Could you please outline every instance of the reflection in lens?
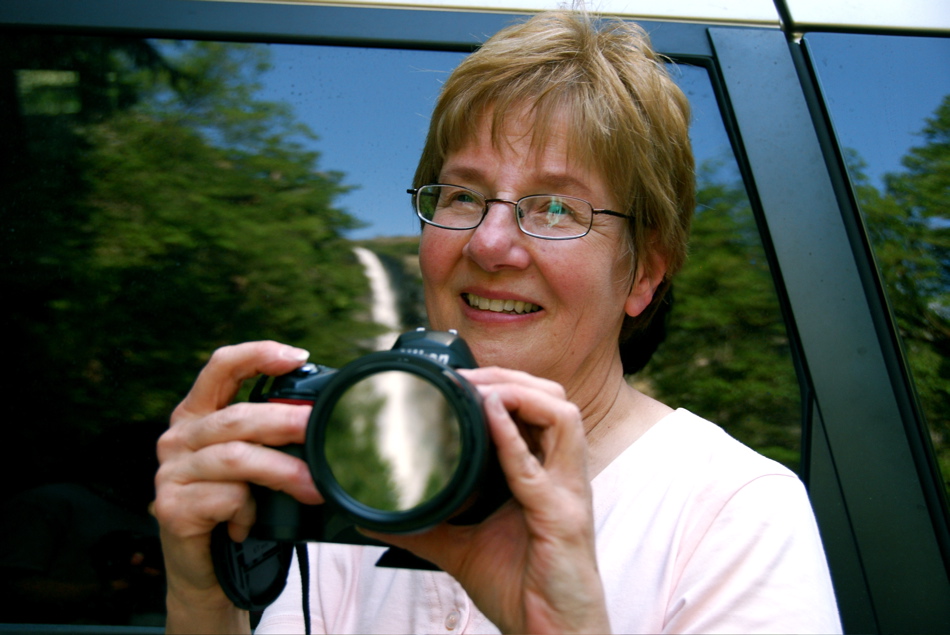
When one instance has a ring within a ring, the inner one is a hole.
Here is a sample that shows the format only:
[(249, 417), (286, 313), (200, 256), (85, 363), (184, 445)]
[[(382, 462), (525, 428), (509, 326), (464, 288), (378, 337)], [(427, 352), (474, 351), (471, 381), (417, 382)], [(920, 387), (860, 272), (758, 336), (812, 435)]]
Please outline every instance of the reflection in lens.
[(335, 479), (352, 498), (368, 506), (385, 511), (403, 511), (417, 506), (442, 490), (455, 472), (460, 454), (459, 424), (453, 410), (441, 392), (429, 382), (414, 374), (400, 371), (387, 371), (366, 377), (348, 388), (335, 405), (327, 423), (324, 449), (328, 465)]

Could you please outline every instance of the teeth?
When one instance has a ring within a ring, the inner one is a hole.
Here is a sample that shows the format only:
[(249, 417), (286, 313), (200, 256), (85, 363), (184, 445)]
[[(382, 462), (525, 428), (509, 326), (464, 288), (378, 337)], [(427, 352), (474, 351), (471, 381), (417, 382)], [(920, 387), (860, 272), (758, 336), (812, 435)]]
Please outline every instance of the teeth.
[(531, 303), (521, 301), (496, 299), (492, 300), (478, 296), (474, 294), (466, 294), (465, 297), (469, 305), (480, 309), (495, 312), (501, 312), (519, 314), (533, 313), (541, 308)]

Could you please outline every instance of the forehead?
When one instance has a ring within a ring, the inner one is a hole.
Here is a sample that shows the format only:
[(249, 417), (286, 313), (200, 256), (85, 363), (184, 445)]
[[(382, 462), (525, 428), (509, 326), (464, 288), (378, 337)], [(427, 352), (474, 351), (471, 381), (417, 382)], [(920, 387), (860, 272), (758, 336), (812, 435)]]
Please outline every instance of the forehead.
[(467, 146), (489, 143), (495, 149), (517, 149), (523, 152), (530, 150), (536, 158), (545, 152), (558, 153), (574, 156), (579, 154), (572, 130), (574, 129), (567, 108), (554, 108), (537, 103), (520, 103), (507, 107), (487, 106), (479, 110), (468, 126), (457, 135), (455, 147), (449, 149), (449, 153)]
[(482, 174), (498, 169), (500, 160), (506, 164), (514, 164), (524, 176), (555, 186), (561, 185), (570, 186), (581, 184), (595, 190), (600, 188), (605, 180), (599, 167), (589, 160), (589, 155), (577, 142), (570, 119), (563, 111), (541, 112), (534, 108), (521, 107), (501, 112), (487, 108), (475, 119), (457, 145), (448, 152), (440, 174), (448, 176), (466, 176), (470, 173)]

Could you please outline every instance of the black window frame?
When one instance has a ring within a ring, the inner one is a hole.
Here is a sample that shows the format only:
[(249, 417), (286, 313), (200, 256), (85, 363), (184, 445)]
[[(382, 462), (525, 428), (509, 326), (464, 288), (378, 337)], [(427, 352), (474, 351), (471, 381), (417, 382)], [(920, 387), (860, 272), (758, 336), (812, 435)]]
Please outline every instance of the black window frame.
[[(709, 73), (762, 236), (789, 336), (802, 392), (803, 454), (802, 470), (821, 526), (846, 631), (950, 631), (950, 533), (946, 498), (849, 181), (804, 47), (783, 29), (641, 20), (659, 51), (676, 62), (703, 66)], [(470, 51), (491, 34), (521, 15), (515, 13), (191, 0), (5, 0), (0, 5), (0, 33), (22, 32), (221, 40), (457, 51)]]

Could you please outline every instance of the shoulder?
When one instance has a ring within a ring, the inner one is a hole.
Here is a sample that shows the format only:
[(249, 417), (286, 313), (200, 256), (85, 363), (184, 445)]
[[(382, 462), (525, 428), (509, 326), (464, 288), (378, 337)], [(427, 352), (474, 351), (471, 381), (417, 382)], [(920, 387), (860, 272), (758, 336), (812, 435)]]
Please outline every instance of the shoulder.
[[(799, 478), (789, 469), (741, 444), (718, 426), (687, 411), (678, 409), (653, 427), (593, 480), (598, 550), (614, 622), (627, 630), (718, 632), (834, 632), (840, 628), (824, 555), (808, 496)], [(657, 608), (642, 613), (623, 608), (631, 595), (650, 598)]]
[(593, 480), (595, 519), (599, 536), (612, 544), (611, 536), (628, 536), (632, 529), (640, 541), (655, 542), (653, 549), (674, 550), (681, 555), (695, 547), (698, 541), (709, 537), (707, 533), (727, 526), (730, 534), (739, 541), (780, 518), (790, 517), (811, 522), (813, 516), (807, 494), (799, 478), (786, 467), (757, 453), (730, 436), (718, 426), (685, 410), (677, 410), (659, 422), (620, 455)]
[(677, 451), (684, 461), (701, 459), (713, 462), (733, 463), (738, 468), (755, 470), (763, 472), (790, 475), (794, 474), (782, 465), (756, 452), (730, 435), (718, 425), (683, 408), (676, 410), (661, 421), (648, 433), (654, 437), (650, 442)]
[(800, 486), (797, 476), (786, 467), (756, 452), (729, 435), (719, 426), (684, 409), (678, 409), (662, 419), (614, 460), (592, 483), (602, 497), (612, 498), (614, 493), (631, 493), (631, 484), (638, 483), (649, 489), (672, 489), (665, 494), (698, 495), (720, 499), (727, 498), (747, 485), (764, 478), (767, 483), (775, 483), (777, 487)]
[[(596, 530), (604, 548), (616, 555), (628, 552), (639, 561), (663, 553), (680, 567), (693, 560), (696, 554), (707, 549), (741, 558), (741, 553), (750, 549), (782, 550), (782, 544), (804, 538), (814, 546), (817, 536), (812, 509), (804, 485), (791, 470), (743, 445), (714, 424), (685, 410), (677, 410), (657, 424), (624, 452), (593, 481)], [(669, 561), (661, 559), (654, 564), (665, 569)]]

